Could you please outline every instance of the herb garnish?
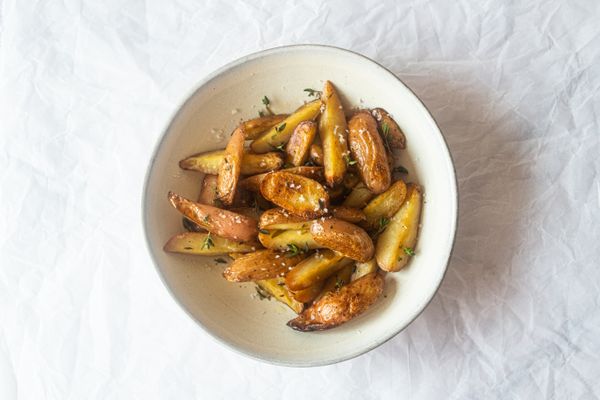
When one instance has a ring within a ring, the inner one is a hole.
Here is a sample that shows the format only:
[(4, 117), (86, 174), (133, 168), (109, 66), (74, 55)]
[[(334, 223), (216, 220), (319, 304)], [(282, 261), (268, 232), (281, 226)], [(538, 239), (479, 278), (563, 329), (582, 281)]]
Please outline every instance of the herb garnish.
[(321, 97), (322, 93), (322, 91), (315, 90), (310, 88), (307, 88), (303, 90), (306, 92), (307, 92), (308, 96), (311, 97)]
[(270, 101), (268, 97), (265, 95), (262, 99), (262, 103), (266, 106), (269, 106), (270, 105)]
[(391, 152), (392, 150), (391, 146), (389, 142), (390, 130), (389, 126), (387, 122), (383, 122), (381, 126), (381, 131), (384, 141), (384, 146), (385, 146), (387, 150)]
[(281, 144), (277, 146), (272, 146), (275, 150), (282, 151), (282, 152), (285, 151), (285, 144), (281, 143), (283, 144)]
[(269, 293), (259, 286), (256, 286), (255, 288), (258, 295), (261, 301), (262, 300), (266, 299), (270, 300), (271, 296)]
[(212, 247), (214, 247), (214, 243), (210, 232), (209, 232), (203, 242), (202, 249), (209, 249)]
[(349, 155), (347, 154), (345, 154), (344, 157), (344, 159), (347, 165), (350, 166), (354, 165), (358, 162), (355, 160), (351, 159)]
[(338, 290), (344, 285), (344, 281), (338, 277), (336, 277), (335, 288), (337, 290)]
[(285, 121), (284, 123), (281, 124), (274, 129), (278, 132), (282, 132), (285, 129), (286, 125)]
[(383, 217), (381, 217), (378, 221), (378, 227), (377, 234), (382, 233), (386, 228), (390, 221), (390, 219)]
[(287, 257), (293, 257), (302, 253), (303, 252), (296, 244), (292, 243), (288, 243), (287, 246)]
[(403, 249), (404, 253), (410, 256), (414, 256), (415, 254), (414, 250), (410, 247), (404, 247)]

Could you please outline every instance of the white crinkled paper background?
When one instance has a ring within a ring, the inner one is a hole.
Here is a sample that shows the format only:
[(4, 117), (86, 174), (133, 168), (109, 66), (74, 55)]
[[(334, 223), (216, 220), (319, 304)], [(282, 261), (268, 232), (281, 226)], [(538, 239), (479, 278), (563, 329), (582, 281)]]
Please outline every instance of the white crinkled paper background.
[[(303, 399), (308, 398), (413, 399), (594, 399), (600, 396), (600, 6), (597, 1), (369, 1), (289, 2), (112, 0), (106, 1), (2, 1), (0, 19), (0, 399), (236, 399)], [(307, 369), (278, 368), (247, 359), (222, 347), (200, 330), (169, 297), (150, 261), (143, 238), (140, 207), (143, 178), (154, 145), (175, 108), (203, 76), (234, 58), (269, 47), (297, 43), (325, 43), (359, 51), (391, 69), (421, 97), (442, 128), (455, 160), (460, 190), (459, 228), (452, 261), (440, 291), (421, 317), (397, 337), (364, 356), (332, 366)]]

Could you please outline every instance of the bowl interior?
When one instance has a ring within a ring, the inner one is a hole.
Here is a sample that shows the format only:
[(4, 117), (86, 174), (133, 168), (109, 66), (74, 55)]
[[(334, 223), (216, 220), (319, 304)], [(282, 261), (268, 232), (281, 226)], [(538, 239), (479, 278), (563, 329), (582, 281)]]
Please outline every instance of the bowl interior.
[[(226, 66), (206, 80), (191, 96), (176, 114), (157, 149), (147, 177), (144, 205), (145, 229), (151, 253), (166, 285), (185, 310), (210, 334), (235, 349), (253, 357), (280, 364), (298, 366), (327, 364), (356, 356), (387, 340), (408, 325), (425, 307), (436, 291), (444, 274), (454, 238), (457, 208), (455, 178), (449, 153), (437, 126), (423, 105), (397, 78), (377, 64), (359, 55), (335, 48), (316, 46), (295, 46), (275, 49), (249, 56)], [(295, 314), (280, 302), (259, 299), (252, 284), (235, 284), (227, 282), (221, 275), (224, 266), (215, 262), (215, 257), (195, 257), (163, 253), (162, 246), (171, 236), (182, 231), (181, 216), (167, 202), (167, 192), (171, 190), (191, 198), (197, 198), (202, 175), (178, 169), (178, 161), (190, 154), (223, 148), (239, 120), (256, 117), (262, 107), (261, 98), (267, 94), (275, 112), (290, 112), (309, 99), (303, 89), (308, 88), (320, 89), (327, 78), (337, 86), (346, 107), (382, 107), (390, 112), (406, 134), (408, 147), (400, 153), (397, 163), (406, 167), (411, 172), (407, 179), (423, 185), (425, 197), (417, 254), (408, 267), (397, 273), (387, 274), (384, 297), (365, 314), (329, 332), (299, 333), (287, 327), (286, 323)]]

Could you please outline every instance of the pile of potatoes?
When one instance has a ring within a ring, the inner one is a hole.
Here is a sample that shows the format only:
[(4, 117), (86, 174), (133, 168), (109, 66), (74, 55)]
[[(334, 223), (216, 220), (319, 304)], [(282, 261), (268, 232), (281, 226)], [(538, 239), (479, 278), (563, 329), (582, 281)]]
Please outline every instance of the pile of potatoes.
[[(326, 81), (322, 92), (306, 89), (318, 99), (305, 104), (290, 115), (266, 115), (240, 123), (233, 132), (225, 149), (191, 156), (179, 162), (181, 169), (202, 172), (204, 176), (198, 201), (193, 201), (169, 191), (168, 200), (184, 216), (183, 224), (187, 231), (171, 238), (163, 248), (169, 252), (210, 256), (229, 256), (232, 260), (222, 274), (231, 282), (256, 282), (260, 289), (259, 293), (271, 296), (287, 305), (299, 315), (287, 324), (298, 331), (324, 330), (337, 326), (359, 315), (376, 302), (383, 292), (385, 271), (392, 272), (403, 268), (415, 254), (423, 191), (418, 185), (394, 178), (403, 167), (394, 168), (393, 152), (406, 148), (405, 136), (395, 121), (381, 108), (354, 111), (348, 120), (333, 83)], [(263, 100), (269, 110), (269, 100)], [(220, 257), (217, 262), (228, 263)]]

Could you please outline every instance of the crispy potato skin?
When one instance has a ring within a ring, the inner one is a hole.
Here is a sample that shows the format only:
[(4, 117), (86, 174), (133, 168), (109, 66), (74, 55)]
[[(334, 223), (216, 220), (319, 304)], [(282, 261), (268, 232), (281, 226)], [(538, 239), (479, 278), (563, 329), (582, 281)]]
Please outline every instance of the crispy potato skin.
[(291, 214), (281, 208), (273, 208), (262, 213), (259, 219), (259, 228), (268, 230), (269, 229), (281, 230), (292, 229), (308, 229), (310, 226), (309, 220), (305, 218)]
[(253, 141), (250, 146), (255, 153), (265, 153), (271, 151), (281, 145), (287, 143), (295, 128), (300, 122), (314, 119), (319, 115), (321, 104), (321, 100), (315, 100), (315, 101), (305, 104), (298, 109), (292, 114), (288, 116), (285, 120), (269, 129), (266, 133)]
[[(391, 117), (387, 111), (382, 108), (374, 108), (371, 113), (377, 122), (378, 125), (381, 132), (387, 131), (388, 132), (386, 140), (389, 145), (392, 149), (406, 149), (406, 139), (404, 134), (396, 122)], [(387, 129), (384, 129), (384, 126), (387, 126)]]
[(397, 180), (389, 189), (372, 199), (363, 209), (366, 219), (364, 226), (368, 229), (374, 229), (378, 228), (380, 218), (391, 218), (396, 213), (403, 203), (407, 194), (407, 188), (405, 183), (401, 180)]
[(291, 213), (306, 218), (315, 218), (325, 214), (329, 205), (329, 197), (323, 186), (315, 180), (291, 173), (279, 171), (268, 174), (261, 183), (260, 191), (263, 196), (268, 200)]
[(353, 158), (357, 163), (358, 170), (364, 183), (373, 193), (378, 194), (386, 190), (390, 186), (391, 180), (391, 173), (388, 162), (385, 148), (382, 140), (377, 130), (377, 126), (373, 117), (366, 111), (360, 111), (353, 116), (348, 123), (349, 133), (348, 137), (350, 149)]
[[(323, 167), (301, 166), (299, 167), (293, 167), (280, 170), (280, 172), (286, 172), (307, 177), (313, 179), (317, 181), (323, 181)], [(261, 174), (248, 177), (240, 181), (240, 186), (250, 191), (256, 192), (260, 192), (260, 186), (262, 182), (267, 175), (267, 173), (263, 173), (265, 174)]]
[(326, 81), (323, 89), (322, 100), (324, 107), (322, 114), (319, 121), (319, 133), (321, 140), (323, 152), (323, 162), (327, 184), (331, 187), (341, 182), (346, 171), (347, 167), (346, 161), (343, 157), (348, 155), (347, 134), (347, 124), (346, 119), (342, 105), (338, 95), (333, 85), (330, 81)]
[(286, 146), (286, 161), (294, 166), (301, 166), (307, 161), (311, 144), (314, 140), (317, 132), (317, 124), (313, 121), (303, 121), (295, 128)]
[(372, 198), (376, 195), (368, 189), (364, 183), (359, 182), (352, 190), (348, 196), (347, 196), (342, 205), (349, 207), (361, 208), (365, 207)]
[(252, 119), (242, 122), (241, 125), (246, 135), (246, 140), (252, 140), (257, 138), (270, 129), (274, 126), (280, 123), (286, 119), (290, 115), (286, 114), (279, 114), (277, 115), (270, 115)]
[(370, 306), (376, 302), (383, 292), (384, 282), (383, 278), (377, 273), (371, 273), (341, 288), (337, 291), (329, 292), (319, 299), (310, 307), (306, 309), (296, 318), (288, 322), (288, 326), (296, 330), (303, 331), (309, 331), (329, 329), (344, 323), (354, 318), (367, 310)]
[(245, 135), (243, 129), (237, 128), (233, 133), (226, 147), (224, 158), (221, 164), (217, 178), (217, 189), (218, 197), (224, 204), (229, 205), (233, 204), (239, 178), (241, 173), (241, 163), (243, 154)]
[(354, 223), (358, 223), (366, 220), (365, 213), (361, 209), (357, 208), (350, 207), (344, 206), (331, 206), (332, 214), (335, 218), (343, 220), (347, 222)]
[(168, 195), (169, 200), (174, 207), (187, 218), (216, 235), (236, 241), (256, 243), (258, 231), (256, 220), (233, 212), (194, 202), (170, 191)]
[[(272, 152), (261, 154), (256, 154), (244, 152), (241, 165), (241, 175), (251, 175), (269, 172), (280, 169), (284, 165), (283, 155), (279, 152)], [(193, 155), (180, 161), (179, 165), (182, 169), (201, 172), (207, 174), (214, 175), (218, 174), (219, 169), (224, 158), (225, 154), (225, 150), (219, 150), (210, 152)]]
[(351, 263), (351, 260), (331, 250), (320, 250), (304, 260), (294, 267), (285, 277), (287, 287), (293, 291), (297, 291), (305, 289), (323, 281), (338, 270)]
[(216, 206), (217, 202), (217, 175), (208, 175), (208, 174), (204, 176), (203, 181), (201, 186), (201, 190), (198, 198), (198, 202), (206, 205)]
[(316, 298), (317, 298), (322, 291), (324, 285), (324, 281), (320, 281), (314, 285), (302, 290), (295, 291), (291, 291), (293, 298), (298, 301), (304, 303), (308, 303), (312, 302)]
[(274, 278), (282, 276), (305, 257), (304, 255), (298, 255), (291, 257), (287, 257), (285, 253), (269, 249), (265, 250), (259, 250), (255, 252), (247, 254), (234, 260), (224, 271), (223, 275), (228, 281), (237, 282), (255, 281)]
[(261, 288), (267, 292), (274, 298), (290, 307), (294, 312), (298, 314), (304, 310), (304, 304), (300, 301), (294, 298), (292, 293), (284, 286), (284, 278), (280, 277), (275, 278), (264, 280), (260, 280), (256, 282)]
[(206, 246), (205, 241), (208, 236), (208, 233), (187, 232), (173, 236), (165, 245), (163, 249), (167, 252), (210, 256), (219, 255), (226, 255), (231, 252), (247, 253), (255, 250), (254, 246), (250, 244), (239, 243), (231, 240), (216, 236), (211, 236), (212, 246)]
[(360, 262), (365, 262), (373, 257), (374, 250), (374, 246), (372, 241), (368, 234), (362, 228), (342, 220), (334, 218), (329, 218), (325, 219), (318, 219), (312, 222), (310, 231), (316, 243), (324, 247), (335, 251), (347, 257)]
[(399, 270), (405, 266), (412, 257), (405, 253), (404, 249), (409, 248), (414, 249), (417, 239), (419, 222), (422, 203), (422, 197), (421, 188), (417, 185), (413, 184), (409, 184), (406, 200), (392, 218), (384, 232), (379, 236), (377, 240), (375, 256), (379, 267), (385, 271), (394, 272)]
[(322, 246), (315, 242), (308, 229), (300, 229), (296, 230), (288, 230), (280, 231), (272, 230), (267, 234), (259, 232), (258, 239), (264, 247), (284, 251), (288, 249), (289, 245), (294, 245), (303, 250), (306, 249), (314, 249), (322, 247)]
[(320, 144), (312, 144), (309, 151), (310, 153), (310, 158), (312, 162), (316, 165), (321, 166), (323, 166), (323, 150)]

